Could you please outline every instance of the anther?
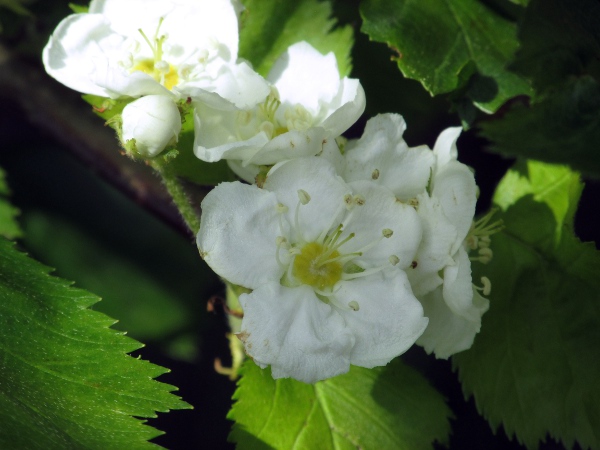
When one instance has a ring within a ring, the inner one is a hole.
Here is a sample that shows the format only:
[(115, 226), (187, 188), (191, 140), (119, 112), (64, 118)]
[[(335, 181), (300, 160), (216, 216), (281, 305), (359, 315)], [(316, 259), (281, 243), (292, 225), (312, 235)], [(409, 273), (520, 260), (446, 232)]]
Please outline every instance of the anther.
[(481, 247), (478, 252), (480, 256), (479, 261), (485, 264), (487, 264), (492, 259), (493, 255), (493, 251), (488, 247)]
[(348, 306), (354, 311), (358, 311), (360, 307), (359, 306), (358, 302), (353, 300), (348, 303)]
[(377, 169), (375, 169), (372, 173), (371, 177), (372, 177), (373, 180), (377, 180), (379, 178), (380, 174), (379, 170)]
[(288, 207), (285, 205), (281, 203), (278, 203), (276, 206), (276, 211), (281, 214), (283, 214), (287, 212), (288, 211)]
[(297, 191), (300, 202), (304, 205), (308, 204), (310, 202), (311, 198), (309, 194), (305, 191), (302, 189), (300, 189)]
[(162, 60), (155, 62), (154, 66), (156, 70), (160, 72), (165, 74), (169, 72), (170, 68), (168, 63), (163, 60)]
[(361, 206), (365, 204), (365, 198), (359, 195), (355, 195), (353, 199), (355, 204)]
[(488, 277), (484, 277), (486, 276), (480, 278), (483, 285), (483, 287), (482, 292), (484, 296), (489, 296), (489, 295), (491, 292), (491, 282)]
[(387, 228), (382, 230), (382, 235), (386, 238), (390, 238), (393, 234), (393, 230)]
[(351, 194), (346, 194), (343, 199), (347, 209), (350, 210), (354, 207), (354, 203), (353, 198)]
[(396, 266), (399, 262), (400, 261), (399, 258), (395, 255), (391, 255), (389, 258), (389, 262), (394, 266)]

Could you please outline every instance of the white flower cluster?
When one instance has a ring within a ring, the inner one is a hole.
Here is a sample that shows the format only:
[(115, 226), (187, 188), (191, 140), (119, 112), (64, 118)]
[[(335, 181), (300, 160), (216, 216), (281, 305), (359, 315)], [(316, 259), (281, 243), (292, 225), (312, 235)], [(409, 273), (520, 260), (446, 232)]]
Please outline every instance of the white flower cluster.
[(123, 109), (123, 139), (134, 139), (138, 154), (151, 158), (176, 141), (182, 127), (177, 102), (185, 99), (194, 105), (195, 155), (206, 162), (225, 160), (246, 183), (220, 183), (202, 202), (203, 218), (196, 241), (201, 255), (213, 270), (229, 282), (252, 290), (239, 298), (244, 314), (239, 335), (247, 353), (261, 367), (271, 366), (274, 378), (291, 377), (308, 383), (347, 372), (351, 364), (369, 368), (384, 365), (416, 343), (442, 359), (471, 346), (488, 306), (485, 296), (491, 288), (488, 278), (481, 279), (482, 287), (473, 287), (470, 262), (490, 260), (489, 235), (496, 227), (488, 224), (489, 216), (473, 224), (477, 189), (472, 172), (457, 160), (456, 141), (461, 130), (452, 127), (441, 134), (432, 150), (425, 146), (409, 148), (402, 137), (406, 125), (400, 115), (380, 115), (369, 121), (361, 139), (347, 143), (342, 153), (336, 139), (354, 123), (365, 109), (365, 94), (358, 80), (340, 77), (334, 54), (323, 55), (304, 41), (293, 45), (277, 60), (265, 81), (238, 57), (238, 5), (230, 0), (92, 0), (88, 13), (68, 16), (58, 27), (44, 51), (46, 70), (61, 82), (81, 92), (116, 98), (136, 98)]

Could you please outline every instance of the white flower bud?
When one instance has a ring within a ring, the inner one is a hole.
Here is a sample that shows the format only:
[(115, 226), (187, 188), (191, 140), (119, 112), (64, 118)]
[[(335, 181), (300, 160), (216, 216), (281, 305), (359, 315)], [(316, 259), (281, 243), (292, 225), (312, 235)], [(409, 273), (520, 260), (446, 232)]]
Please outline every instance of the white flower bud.
[(135, 139), (136, 149), (139, 154), (146, 157), (154, 157), (164, 150), (166, 146), (177, 142), (182, 126), (179, 110), (173, 100), (165, 95), (149, 95), (140, 98), (127, 105), (122, 112), (122, 137), (125, 142), (131, 139)]

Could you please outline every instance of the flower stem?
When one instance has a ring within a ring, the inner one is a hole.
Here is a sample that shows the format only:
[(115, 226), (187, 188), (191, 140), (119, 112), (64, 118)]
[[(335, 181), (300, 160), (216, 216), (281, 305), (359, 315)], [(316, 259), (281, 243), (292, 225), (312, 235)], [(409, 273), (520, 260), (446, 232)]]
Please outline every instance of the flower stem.
[(149, 161), (150, 166), (159, 173), (166, 188), (172, 198), (187, 226), (194, 235), (198, 233), (200, 226), (200, 221), (181, 183), (168, 160), (159, 157)]

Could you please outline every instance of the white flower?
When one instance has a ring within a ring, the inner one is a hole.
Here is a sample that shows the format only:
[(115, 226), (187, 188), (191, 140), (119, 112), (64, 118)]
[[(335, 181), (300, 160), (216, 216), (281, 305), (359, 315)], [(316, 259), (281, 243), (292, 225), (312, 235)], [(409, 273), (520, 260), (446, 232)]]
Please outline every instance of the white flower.
[(251, 182), (260, 165), (272, 165), (287, 159), (315, 155), (322, 151), (325, 140), (331, 142), (345, 131), (360, 117), (365, 107), (364, 91), (357, 79), (340, 78), (336, 60), (332, 52), (324, 56), (304, 41), (291, 46), (275, 63), (267, 79), (273, 86), (272, 91), (263, 103), (254, 108), (239, 108), (226, 102), (214, 103), (210, 106), (201, 105), (196, 108), (195, 123), (196, 138), (194, 146), (196, 156), (202, 160), (211, 162), (227, 159), (234, 172)]
[[(80, 92), (113, 98), (124, 97), (138, 97), (151, 94), (168, 95), (177, 98), (195, 94), (198, 90), (214, 92), (243, 107), (251, 106), (262, 100), (268, 93), (267, 84), (244, 63), (237, 64), (238, 38), (238, 22), (235, 8), (230, 0), (91, 0), (89, 13), (70, 15), (59, 24), (44, 50), (43, 59), (47, 72), (63, 84)], [(240, 92), (240, 84), (249, 87)]]
[(131, 139), (135, 139), (135, 151), (145, 157), (153, 157), (157, 155), (167, 146), (177, 142), (182, 126), (179, 110), (171, 98), (163, 95), (148, 95), (134, 101), (125, 106), (122, 113), (122, 137), (125, 142)]
[[(446, 358), (452, 354), (470, 347), (476, 334), (480, 328), (482, 315), (489, 307), (488, 300), (478, 295), (474, 296), (471, 275), (471, 263), (468, 253), (467, 243), (472, 241), (471, 235), (477, 192), (474, 176), (467, 166), (457, 161), (456, 141), (461, 133), (461, 128), (449, 128), (440, 134), (432, 151), (425, 147), (409, 148), (401, 136), (406, 126), (400, 115), (379, 115), (368, 122), (363, 137), (347, 150), (344, 176), (345, 180), (371, 179), (391, 189), (401, 201), (414, 205), (421, 221), (423, 237), (411, 268), (407, 271), (413, 292), (424, 305), (426, 315), (430, 318), (430, 325), (417, 343), (440, 358)], [(489, 290), (485, 286), (490, 280), (484, 279), (484, 293)]]
[(272, 169), (262, 189), (237, 182), (219, 184), (202, 202), (203, 218), (197, 241), (201, 255), (214, 271), (229, 281), (254, 291), (240, 296), (244, 316), (239, 336), (247, 352), (260, 367), (271, 365), (273, 378), (291, 377), (306, 382), (313, 382), (347, 372), (350, 364), (368, 367), (384, 365), (410, 347), (423, 331), (427, 323), (419, 303), (412, 294), (404, 269), (411, 263), (422, 234), (417, 216), (411, 207), (398, 203), (391, 191), (367, 181), (346, 184), (335, 173), (334, 168), (321, 158), (309, 157), (284, 162)]

